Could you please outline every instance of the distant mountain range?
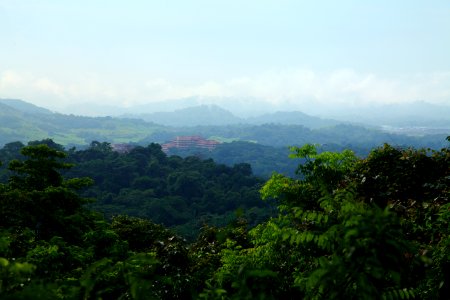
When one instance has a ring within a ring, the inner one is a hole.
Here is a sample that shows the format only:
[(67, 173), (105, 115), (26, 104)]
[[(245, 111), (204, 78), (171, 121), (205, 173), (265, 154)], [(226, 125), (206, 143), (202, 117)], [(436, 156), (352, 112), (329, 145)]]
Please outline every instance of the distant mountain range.
[(146, 114), (131, 114), (123, 115), (126, 117), (137, 118), (163, 125), (177, 127), (207, 125), (226, 125), (242, 123), (242, 119), (237, 117), (230, 112), (215, 105), (199, 105), (201, 106), (190, 107), (169, 112), (157, 112)]
[[(124, 108), (118, 107), (92, 104), (78, 105), (68, 108), (67, 112), (83, 115), (96, 116), (124, 116), (136, 118), (141, 118), (170, 126), (221, 125), (230, 124), (260, 124), (269, 123), (292, 124), (302, 124), (306, 126), (322, 127), (344, 122), (369, 126), (378, 126), (390, 131), (417, 134), (450, 131), (450, 105), (440, 105), (420, 101), (397, 104), (386, 104), (350, 106), (340, 105), (327, 105), (317, 106), (317, 104), (305, 105), (299, 108), (294, 101), (287, 107), (282, 108), (272, 103), (258, 101), (258, 99), (242, 98), (201, 98), (191, 97), (136, 105)], [(214, 106), (212, 103), (221, 103)]]
[[(27, 142), (31, 140), (50, 138), (63, 145), (86, 145), (95, 140), (116, 143), (134, 143), (147, 144), (153, 142), (163, 143), (179, 135), (197, 135), (221, 141), (246, 141), (258, 143), (262, 145), (282, 147), (307, 143), (334, 144), (343, 146), (372, 147), (384, 142), (400, 145), (439, 147), (445, 144), (445, 137), (450, 131), (444, 128), (436, 135), (430, 135), (425, 131), (418, 131), (417, 135), (424, 135), (424, 138), (390, 134), (376, 128), (364, 126), (311, 116), (298, 111), (268, 113), (257, 117), (245, 118), (238, 117), (229, 111), (214, 105), (203, 105), (176, 110), (172, 112), (164, 112), (135, 115), (127, 115), (120, 117), (91, 117), (59, 114), (18, 99), (0, 99), (0, 145), (15, 141)], [(441, 115), (445, 126), (446, 116)]]
[[(267, 103), (262, 104), (259, 99), (251, 98), (221, 98), (211, 97), (207, 98), (191, 97), (186, 98), (172, 99), (161, 101), (153, 101), (143, 104), (137, 104), (125, 107), (92, 103), (78, 103), (74, 105), (70, 105), (60, 112), (89, 116), (108, 116), (131, 115), (148, 114), (160, 112), (171, 112), (187, 108), (214, 104), (226, 110), (230, 111), (235, 115), (242, 117), (258, 116), (270, 112), (280, 110)], [(290, 111), (293, 109), (284, 109)]]
[(318, 128), (336, 125), (343, 122), (328, 119), (324, 119), (305, 114), (299, 111), (267, 113), (257, 117), (243, 118), (238, 117), (229, 111), (222, 108), (216, 105), (199, 105), (201, 106), (190, 107), (169, 112), (156, 112), (148, 114), (135, 114), (125, 115), (126, 117), (137, 118), (163, 125), (176, 127), (193, 126), (220, 126), (242, 124), (250, 124), (254, 125), (271, 124), (294, 125), (302, 125), (311, 128)]

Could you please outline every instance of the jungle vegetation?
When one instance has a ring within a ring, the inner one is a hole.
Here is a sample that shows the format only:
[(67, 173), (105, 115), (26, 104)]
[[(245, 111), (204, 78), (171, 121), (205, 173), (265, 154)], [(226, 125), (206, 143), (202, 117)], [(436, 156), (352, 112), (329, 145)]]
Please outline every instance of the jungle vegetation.
[[(48, 140), (24, 145), (13, 143), (2, 149), (0, 158), (7, 166), (0, 189), (0, 298), (5, 299), (443, 299), (450, 294), (450, 147), (434, 150), (394, 147), (387, 144), (372, 150), (367, 157), (361, 158), (349, 150), (320, 152), (311, 144), (291, 148), (292, 164), (299, 162), (295, 177), (275, 173), (265, 183), (252, 175), (249, 165), (241, 164), (231, 167), (216, 164), (211, 160), (165, 156), (154, 143), (126, 154), (111, 153), (107, 143), (94, 142), (86, 151), (67, 150)], [(197, 214), (202, 210), (217, 213), (224, 209), (243, 208), (225, 226), (219, 226), (205, 222), (195, 239), (188, 241), (172, 228), (159, 224), (165, 222), (156, 215), (129, 216), (124, 214), (98, 212), (100, 206), (122, 205), (131, 212), (140, 201), (155, 210), (158, 197), (163, 208), (179, 209), (180, 219), (196, 218), (189, 209), (196, 203)], [(271, 210), (271, 202), (276, 204), (275, 212), (251, 224), (246, 209)], [(128, 204), (122, 194), (134, 194)], [(203, 197), (211, 190), (211, 197)], [(259, 189), (259, 198), (253, 192)]]

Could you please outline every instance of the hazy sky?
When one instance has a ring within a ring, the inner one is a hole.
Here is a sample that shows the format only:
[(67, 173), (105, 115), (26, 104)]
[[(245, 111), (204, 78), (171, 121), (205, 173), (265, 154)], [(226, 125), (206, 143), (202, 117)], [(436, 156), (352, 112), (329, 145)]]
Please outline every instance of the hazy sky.
[(420, 100), (450, 105), (450, 0), (441, 0), (311, 1), (294, 0), (254, 1), (175, 0), (146, 1), (78, 0), (74, 1), (52, 0), (0, 0), (0, 98), (20, 98), (33, 103), (55, 109), (86, 102), (116, 105), (128, 105), (195, 96), (229, 102), (233, 98), (259, 100), (278, 105), (288, 104), (292, 107), (317, 104), (352, 104), (406, 102)]

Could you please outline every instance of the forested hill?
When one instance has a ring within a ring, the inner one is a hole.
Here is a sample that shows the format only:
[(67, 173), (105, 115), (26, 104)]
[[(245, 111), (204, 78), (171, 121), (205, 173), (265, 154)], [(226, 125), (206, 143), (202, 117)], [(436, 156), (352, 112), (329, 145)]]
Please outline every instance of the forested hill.
[[(151, 144), (145, 147), (139, 146), (126, 153), (116, 153), (108, 142), (94, 142), (86, 149), (65, 151), (63, 147), (50, 140), (31, 142), (32, 145), (42, 143), (68, 154), (66, 162), (72, 163), (75, 167), (62, 172), (66, 178), (88, 177), (94, 180), (94, 184), (82, 192), (83, 196), (96, 200), (90, 207), (110, 218), (114, 215), (123, 214), (150, 219), (157, 223), (174, 228), (181, 234), (190, 239), (195, 238), (201, 226), (205, 224), (223, 225), (236, 218), (236, 210), (242, 210), (251, 224), (256, 224), (270, 217), (270, 205), (260, 200), (259, 191), (264, 181), (257, 177), (253, 176), (251, 166), (245, 163), (236, 164), (231, 167), (216, 163), (211, 159), (203, 160), (193, 156), (184, 158), (177, 156), (168, 156), (163, 153), (159, 144)], [(20, 150), (25, 146), (20, 143), (11, 143), (0, 149), (0, 159), (6, 164), (14, 158), (20, 158)], [(8, 173), (4, 167), (1, 177), (5, 183)]]
[[(47, 140), (24, 147), (19, 143), (10, 144), (0, 154), (0, 160), (8, 165), (9, 173), (4, 173), (4, 183), (0, 183), (0, 299), (340, 299), (447, 299), (450, 292), (450, 147), (434, 151), (422, 149), (400, 149), (387, 145), (372, 150), (366, 158), (358, 158), (349, 150), (319, 153), (312, 144), (292, 148), (291, 157), (303, 162), (297, 167), (301, 176), (294, 178), (275, 173), (265, 184), (251, 175), (248, 165), (238, 165), (231, 168), (206, 160), (165, 156), (156, 144), (138, 148), (125, 155), (111, 152), (108, 143), (92, 143), (88, 150), (65, 150)], [(103, 199), (103, 207), (137, 213), (141, 210), (150, 213), (154, 210), (176, 222), (188, 217), (197, 219), (201, 212), (211, 211), (212, 220), (222, 211), (243, 203), (243, 211), (224, 227), (205, 225), (196, 239), (189, 243), (172, 231), (148, 219), (119, 215), (110, 220), (90, 209), (94, 200), (80, 196), (80, 192)], [(260, 198), (277, 203), (276, 214), (268, 220), (260, 219), (257, 227), (249, 227), (247, 218), (251, 218), (259, 212), (248, 207), (255, 205), (254, 190), (260, 187)], [(94, 175), (100, 184), (89, 188), (93, 180), (79, 175)], [(71, 168), (67, 160), (79, 165)]]
[[(446, 134), (415, 136), (410, 136), (398, 134), (390, 134), (374, 128), (345, 124), (339, 124), (331, 120), (324, 120), (308, 116), (299, 112), (283, 113), (276, 113), (253, 119), (254, 124), (241, 124), (213, 126), (170, 127), (135, 119), (104, 117), (86, 117), (53, 113), (20, 100), (2, 100), (0, 104), (0, 145), (18, 141), (25, 143), (31, 140), (39, 140), (49, 138), (60, 144), (67, 146), (87, 146), (92, 141), (104, 141), (112, 143), (132, 143), (144, 146), (150, 143), (163, 143), (181, 135), (202, 135), (203, 137), (225, 142), (234, 141), (245, 141), (273, 147), (284, 147), (308, 143), (329, 144), (339, 147), (356, 149), (365, 148), (367, 153), (369, 149), (387, 143), (399, 146), (427, 147), (437, 149), (443, 147)], [(223, 115), (220, 110), (214, 112)], [(237, 121), (228, 114), (229, 118)]]
[(99, 140), (120, 143), (138, 142), (150, 135), (162, 126), (135, 119), (120, 119), (108, 117), (87, 117), (54, 113), (20, 100), (4, 100), (0, 102), (0, 145), (18, 141), (25, 143), (31, 140), (38, 140), (50, 138), (63, 145), (87, 145), (94, 140)]
[(300, 125), (310, 128), (321, 128), (336, 125), (343, 122), (308, 115), (299, 111), (277, 111), (272, 113), (268, 113), (255, 117), (249, 117), (245, 118), (236, 116), (231, 112), (216, 105), (199, 105), (176, 110), (174, 111), (133, 114), (124, 114), (127, 116), (138, 118), (159, 124), (175, 127), (215, 126), (221, 126), (242, 124), (253, 125), (269, 124)]
[(18, 99), (0, 99), (0, 104), (2, 109), (7, 109), (6, 106), (8, 106), (10, 110), (11, 108), (17, 111), (28, 114), (51, 114), (53, 113), (49, 110), (32, 104)]

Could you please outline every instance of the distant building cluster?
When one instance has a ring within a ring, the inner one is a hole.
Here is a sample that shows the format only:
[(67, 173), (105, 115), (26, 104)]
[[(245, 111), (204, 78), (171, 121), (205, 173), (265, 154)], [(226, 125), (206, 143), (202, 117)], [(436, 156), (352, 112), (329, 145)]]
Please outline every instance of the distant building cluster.
[(213, 140), (207, 140), (200, 136), (177, 136), (176, 138), (169, 142), (161, 145), (162, 149), (167, 154), (171, 148), (182, 149), (190, 149), (194, 148), (207, 149), (211, 151), (216, 148), (216, 147), (220, 142)]

